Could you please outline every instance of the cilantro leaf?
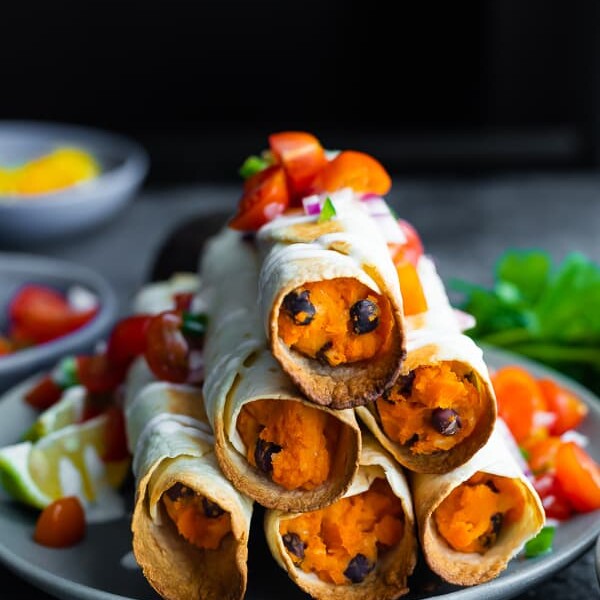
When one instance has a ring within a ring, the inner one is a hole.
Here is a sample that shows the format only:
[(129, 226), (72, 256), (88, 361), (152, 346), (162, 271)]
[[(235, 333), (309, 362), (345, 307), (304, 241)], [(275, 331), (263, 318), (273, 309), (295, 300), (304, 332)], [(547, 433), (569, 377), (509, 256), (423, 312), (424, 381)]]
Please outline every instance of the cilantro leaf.
[(552, 545), (556, 528), (553, 526), (544, 526), (536, 536), (528, 541), (525, 545), (525, 556), (528, 558), (532, 558), (546, 554), (552, 551)]
[(256, 155), (251, 155), (246, 158), (244, 162), (239, 169), (239, 173), (242, 178), (247, 179), (252, 176), (268, 167), (270, 163), (266, 159)]
[(322, 223), (330, 220), (336, 215), (336, 211), (332, 201), (329, 196), (325, 200), (317, 221), (318, 223)]

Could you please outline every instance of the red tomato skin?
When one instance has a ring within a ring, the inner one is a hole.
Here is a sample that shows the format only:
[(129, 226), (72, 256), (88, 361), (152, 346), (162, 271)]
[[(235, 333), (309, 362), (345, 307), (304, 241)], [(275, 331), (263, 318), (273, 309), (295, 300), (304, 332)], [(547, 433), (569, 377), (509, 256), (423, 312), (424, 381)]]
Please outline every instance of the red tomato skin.
[(285, 211), (289, 205), (290, 199), (285, 172), (281, 166), (273, 165), (251, 177), (246, 181), (244, 186), (245, 190), (238, 207), (238, 211), (228, 224), (231, 228), (242, 231), (256, 231), (263, 225)]
[(146, 350), (144, 355), (149, 366), (155, 376), (159, 379), (175, 383), (185, 383), (189, 376), (189, 366), (188, 362), (190, 349), (187, 341), (181, 330), (183, 321), (180, 313), (172, 311), (166, 311), (153, 317), (148, 325)]
[(122, 409), (116, 406), (110, 406), (105, 413), (107, 417), (107, 422), (105, 430), (105, 447), (102, 459), (106, 462), (119, 461), (128, 458), (129, 454), (127, 443), (126, 426), (124, 416)]
[(151, 315), (134, 315), (119, 321), (114, 327), (108, 340), (106, 353), (109, 361), (113, 364), (128, 367), (135, 358), (143, 354), (146, 348), (146, 333), (148, 325), (152, 317)]
[(191, 307), (195, 294), (192, 292), (181, 292), (174, 294), (173, 298), (175, 305), (175, 310), (180, 311), (190, 311)]
[(560, 447), (556, 457), (556, 478), (564, 491), (565, 495), (576, 510), (582, 512), (588, 512), (600, 508), (600, 467), (586, 451), (574, 442), (566, 442)]
[(394, 264), (397, 265), (405, 261), (409, 262), (416, 267), (421, 257), (424, 253), (424, 249), (422, 241), (416, 229), (407, 221), (403, 219), (398, 219), (398, 223), (407, 240), (405, 244), (390, 243), (388, 245)]
[(76, 357), (77, 365), (77, 375), (80, 383), (92, 394), (104, 394), (112, 392), (123, 382), (126, 374), (125, 369), (121, 366), (110, 362), (105, 354), (97, 354), (99, 355), (81, 356)]
[(50, 375), (46, 375), (25, 394), (25, 401), (31, 406), (39, 410), (45, 410), (57, 402), (61, 398), (63, 391), (61, 387), (54, 381)]
[(310, 133), (293, 131), (286, 131), (269, 135), (269, 145), (276, 162), (282, 165), (287, 175), (290, 186), (292, 198), (292, 204), (296, 204), (304, 196), (308, 194), (312, 180), (316, 175), (327, 163), (324, 150), (317, 138)]
[(9, 307), (10, 330), (19, 339), (39, 344), (47, 342), (72, 332), (89, 322), (96, 314), (99, 309), (95, 308), (85, 311), (73, 311), (65, 298), (55, 291), (44, 286), (26, 285), (13, 298)]
[(577, 396), (554, 381), (550, 379), (539, 379), (538, 383), (547, 403), (548, 411), (552, 412), (556, 416), (556, 420), (550, 427), (550, 433), (553, 435), (560, 435), (569, 430), (577, 428), (585, 418), (588, 411), (587, 406)]
[(567, 520), (573, 515), (574, 510), (559, 483), (553, 473), (547, 473), (535, 478), (533, 484), (535, 489), (540, 497), (547, 518), (551, 518), (559, 520)]
[(49, 547), (60, 548), (72, 546), (81, 541), (85, 535), (86, 526), (84, 509), (77, 497), (71, 496), (59, 499), (53, 502), (42, 511), (38, 518), (33, 536), (35, 541), (40, 544)]

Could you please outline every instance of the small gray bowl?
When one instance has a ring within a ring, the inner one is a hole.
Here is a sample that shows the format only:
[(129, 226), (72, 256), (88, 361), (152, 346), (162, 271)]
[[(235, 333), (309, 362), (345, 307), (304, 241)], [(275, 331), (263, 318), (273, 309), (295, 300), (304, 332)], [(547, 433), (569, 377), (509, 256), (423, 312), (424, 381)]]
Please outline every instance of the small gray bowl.
[(107, 335), (117, 315), (118, 305), (115, 294), (105, 279), (95, 272), (70, 262), (23, 254), (0, 253), (0, 331), (6, 331), (8, 304), (18, 289), (26, 283), (35, 283), (49, 286), (63, 292), (73, 285), (78, 284), (92, 292), (97, 296), (100, 306), (97, 314), (90, 322), (73, 332), (55, 340), (0, 357), (0, 391), (37, 371), (51, 366), (66, 355), (86, 352), (92, 350), (96, 342)]
[(74, 146), (90, 152), (100, 164), (101, 173), (93, 179), (55, 192), (25, 196), (9, 195), (0, 195), (0, 247), (18, 247), (30, 242), (44, 241), (88, 229), (110, 219), (133, 198), (141, 185), (148, 171), (149, 161), (146, 151), (139, 145), (126, 137), (86, 127), (29, 121), (0, 121), (0, 165), (19, 164), (47, 153), (59, 146)]

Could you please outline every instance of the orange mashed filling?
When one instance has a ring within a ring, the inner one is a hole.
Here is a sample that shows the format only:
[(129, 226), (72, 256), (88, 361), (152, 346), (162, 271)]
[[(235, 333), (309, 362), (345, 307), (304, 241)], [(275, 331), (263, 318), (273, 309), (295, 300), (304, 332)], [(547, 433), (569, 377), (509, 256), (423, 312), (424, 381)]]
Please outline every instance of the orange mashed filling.
[(475, 552), (483, 554), (493, 546), (502, 528), (520, 518), (524, 509), (524, 499), (518, 483), (509, 478), (478, 472), (467, 481), (454, 489), (435, 511), (434, 518), (439, 533), (451, 547), (460, 552)]
[[(388, 393), (377, 399), (376, 404), (383, 429), (389, 438), (401, 444), (409, 444), (412, 452), (418, 454), (426, 454), (438, 451), (447, 451), (470, 435), (476, 424), (481, 407), (480, 395), (475, 385), (467, 378), (466, 374), (461, 374), (459, 366), (452, 363), (442, 363), (438, 365), (419, 367), (413, 371), (414, 377), (409, 393), (402, 390), (403, 383), (402, 378)], [(443, 435), (434, 427), (432, 417), (435, 409), (452, 409), (459, 416), (461, 427), (452, 435)]]
[(273, 481), (288, 490), (300, 489), (309, 490), (316, 488), (329, 478), (340, 431), (340, 422), (324, 411), (306, 406), (299, 402), (266, 399), (248, 403), (244, 405), (237, 419), (237, 429), (247, 449), (247, 460), (256, 468), (255, 450), (259, 440), (278, 445), (281, 449), (271, 455), (272, 471), (270, 475)]
[(404, 531), (404, 512), (400, 501), (393, 493), (387, 481), (377, 478), (367, 491), (357, 495), (344, 498), (321, 510), (301, 514), (297, 517), (281, 521), (279, 531), (282, 537), (290, 533), (298, 536), (304, 547), (304, 556), (300, 558), (288, 550), (293, 562), (306, 573), (314, 573), (323, 581), (340, 585), (352, 583), (344, 573), (354, 557), (361, 553), (374, 567), (380, 553), (396, 545), (402, 538)]
[[(312, 320), (307, 325), (298, 325), (282, 305), (279, 313), (278, 322), (279, 335), (286, 345), (306, 356), (324, 361), (331, 366), (371, 359), (380, 352), (388, 348), (391, 342), (391, 333), (393, 325), (393, 317), (389, 302), (386, 298), (375, 293), (362, 283), (350, 278), (338, 278), (308, 283), (293, 291), (297, 293), (308, 292), (310, 301), (315, 311)], [(371, 331), (359, 334), (354, 331), (350, 310), (359, 300), (368, 300), (377, 305), (379, 324)]]
[(195, 494), (183, 496), (175, 500), (171, 500), (167, 494), (163, 494), (162, 499), (169, 516), (177, 528), (179, 534), (192, 544), (198, 548), (214, 550), (218, 548), (222, 540), (231, 530), (231, 519), (229, 512), (224, 512), (216, 517), (207, 517), (204, 512), (201, 495)]

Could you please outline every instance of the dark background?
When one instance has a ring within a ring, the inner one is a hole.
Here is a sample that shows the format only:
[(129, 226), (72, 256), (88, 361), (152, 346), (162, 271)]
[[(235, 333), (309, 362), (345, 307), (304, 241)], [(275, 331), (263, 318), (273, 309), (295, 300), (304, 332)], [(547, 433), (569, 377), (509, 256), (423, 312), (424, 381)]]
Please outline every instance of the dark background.
[(591, 169), (600, 164), (599, 127), (600, 96), (596, 78), (600, 65), (597, 38), (600, 10), (597, 0), (481, 0), (401, 2), (314, 0), (292, 3), (279, 0), (59, 0), (3, 2), (0, 17), (0, 118), (46, 119), (92, 125), (131, 134), (146, 146), (152, 157), (151, 182), (234, 179), (243, 156), (264, 148), (269, 131), (299, 128), (316, 132), (326, 147), (358, 148), (379, 157), (392, 173), (456, 174), (509, 169)]

